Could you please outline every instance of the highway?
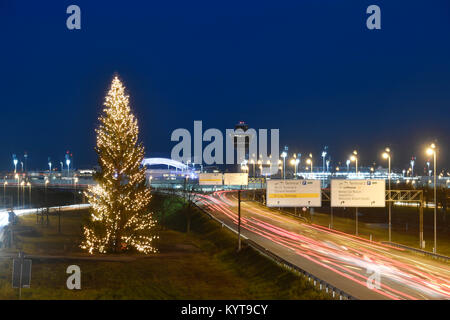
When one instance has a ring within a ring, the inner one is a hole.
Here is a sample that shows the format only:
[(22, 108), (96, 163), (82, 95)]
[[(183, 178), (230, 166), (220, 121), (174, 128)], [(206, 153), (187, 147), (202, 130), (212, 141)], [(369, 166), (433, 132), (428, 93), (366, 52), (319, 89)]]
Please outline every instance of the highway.
[[(277, 255), (336, 287), (359, 299), (379, 300), (384, 299), (405, 300), (430, 299), (450, 299), (450, 264), (443, 262), (398, 248), (378, 243), (313, 224), (304, 223), (297, 219), (283, 214), (252, 201), (241, 201), (241, 230), (242, 234)], [(211, 195), (198, 195), (197, 204), (228, 226), (237, 230), (237, 193), (232, 191), (218, 191)], [(378, 275), (380, 280), (378, 287), (374, 281), (369, 281), (371, 289), (367, 284), (368, 278), (372, 280)]]

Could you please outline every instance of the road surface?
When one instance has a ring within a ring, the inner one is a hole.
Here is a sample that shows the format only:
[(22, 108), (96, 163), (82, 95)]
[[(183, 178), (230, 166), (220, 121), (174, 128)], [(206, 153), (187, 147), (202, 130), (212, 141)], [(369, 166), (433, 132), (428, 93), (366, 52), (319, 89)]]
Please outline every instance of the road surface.
[[(398, 248), (378, 243), (313, 224), (304, 223), (293, 217), (283, 215), (260, 204), (252, 201), (241, 202), (241, 232), (245, 236), (279, 256), (321, 279), (359, 299), (450, 299), (450, 265), (445, 263)], [(233, 229), (237, 229), (237, 193), (230, 191), (219, 191), (211, 195), (199, 195), (197, 203), (214, 216)], [(378, 275), (380, 280), (378, 286), (376, 281)]]

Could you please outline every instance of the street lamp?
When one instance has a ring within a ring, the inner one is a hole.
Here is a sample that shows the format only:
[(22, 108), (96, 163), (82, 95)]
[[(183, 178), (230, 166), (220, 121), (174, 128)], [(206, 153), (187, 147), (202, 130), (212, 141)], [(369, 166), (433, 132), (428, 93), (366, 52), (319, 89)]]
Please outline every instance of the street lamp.
[(291, 159), (290, 163), (294, 166), (294, 176), (296, 179), (297, 175), (298, 165), (300, 161), (294, 154), (294, 159)]
[(18, 172), (17, 171), (17, 169), (18, 159), (14, 157), (13, 159), (14, 169), (14, 173)]
[(313, 172), (313, 160), (310, 158), (309, 157), (306, 161), (307, 164), (310, 165), (311, 173)]
[(18, 207), (20, 207), (20, 177), (16, 172), (15, 177), (16, 180), (17, 178), (17, 184), (18, 188), (17, 190), (18, 200), (17, 198), (18, 203)]
[(436, 253), (437, 251), (437, 238), (436, 234), (437, 222), (437, 187), (436, 182), (437, 184), (436, 177), (436, 165), (437, 159), (436, 161), (437, 156), (436, 147), (434, 143), (432, 143), (428, 149), (427, 148), (426, 152), (429, 156), (433, 155), (434, 165), (434, 216), (434, 245), (433, 252)]
[(355, 150), (351, 156), (350, 159), (353, 162), (355, 162), (355, 172), (358, 176), (358, 162), (357, 151)]
[(4, 181), (4, 200), (3, 200), (6, 205), (6, 185), (8, 185), (8, 182), (6, 181)]
[(346, 161), (347, 169), (347, 175), (349, 173), (350, 165), (351, 161), (349, 159)]
[(52, 165), (51, 161), (48, 162), (49, 170), (49, 176), (51, 176), (51, 171)]
[[(357, 152), (358, 151), (354, 150), (352, 156), (351, 154), (350, 160), (355, 162), (355, 170), (357, 177), (358, 175), (358, 161)], [(355, 211), (355, 218), (356, 232), (357, 237), (358, 235), (358, 209), (356, 206)]]
[(27, 185), (29, 189), (29, 202), (30, 208), (32, 207), (31, 198), (31, 183), (29, 182), (28, 181)]
[[(281, 180), (281, 176), (282, 178), (284, 172), (283, 165), (283, 161), (279, 160), (278, 161), (278, 170), (282, 171), (281, 172), (280, 177)], [(267, 160), (267, 164), (271, 166), (270, 167), (272, 170), (272, 166), (270, 160)], [(272, 171), (271, 169), (270, 171)]]
[(323, 151), (321, 155), (323, 159), (323, 172), (325, 172), (325, 160), (327, 153), (326, 151)]
[(76, 176), (74, 179), (74, 190), (75, 188), (74, 197), (74, 204), (76, 204), (76, 197), (77, 187), (78, 179)]
[(47, 179), (45, 179), (45, 204), (46, 208), (48, 206), (47, 199), (47, 186), (49, 182), (49, 180)]
[(66, 162), (68, 175), (69, 177), (70, 171), (70, 161), (71, 163), (70, 159), (66, 159)]
[(391, 203), (390, 199), (391, 197), (390, 193), (391, 187), (391, 158), (390, 149), (388, 148), (386, 148), (384, 153), (382, 155), (383, 158), (388, 160), (388, 184), (389, 198), (388, 196), (389, 204), (389, 242), (391, 242)]
[(287, 155), (287, 154), (284, 150), (281, 155), (281, 156), (283, 159), (283, 179), (285, 179), (285, 162)]
[(20, 185), (22, 186), (22, 205), (23, 209), (25, 206), (25, 198), (24, 194), (25, 190), (24, 192), (25, 188), (25, 181), (22, 181)]

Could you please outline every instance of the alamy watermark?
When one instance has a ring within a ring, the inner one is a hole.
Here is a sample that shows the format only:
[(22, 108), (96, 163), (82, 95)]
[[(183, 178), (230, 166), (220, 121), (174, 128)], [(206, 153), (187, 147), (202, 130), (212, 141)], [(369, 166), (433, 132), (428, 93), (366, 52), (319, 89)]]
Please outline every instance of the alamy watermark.
[[(219, 129), (211, 128), (203, 132), (203, 125), (202, 121), (194, 121), (193, 139), (190, 131), (183, 128), (178, 128), (171, 133), (171, 142), (179, 142), (172, 148), (171, 155), (171, 159), (186, 163), (193, 160), (193, 163), (200, 164), (204, 163), (208, 165), (236, 164), (241, 164), (245, 161), (256, 163), (259, 161), (265, 168), (266, 174), (275, 174), (278, 170), (279, 148), (279, 129), (270, 129), (270, 153), (268, 146), (268, 129), (259, 129), (258, 132), (254, 129), (226, 129), (224, 134)], [(202, 144), (205, 142), (209, 143), (205, 146)]]

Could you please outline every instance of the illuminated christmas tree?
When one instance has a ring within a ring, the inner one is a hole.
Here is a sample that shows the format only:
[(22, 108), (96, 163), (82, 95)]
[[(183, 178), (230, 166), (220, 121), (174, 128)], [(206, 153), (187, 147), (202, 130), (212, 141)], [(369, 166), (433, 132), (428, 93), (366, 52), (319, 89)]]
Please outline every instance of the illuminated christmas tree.
[(152, 234), (155, 223), (148, 207), (151, 198), (150, 191), (146, 184), (145, 169), (141, 165), (144, 155), (144, 147), (138, 140), (139, 131), (136, 118), (131, 112), (129, 105), (129, 98), (125, 93), (125, 88), (117, 76), (113, 80), (105, 100), (103, 113), (99, 119), (100, 123), (96, 131), (97, 135), (96, 150), (99, 157), (99, 163), (101, 170), (96, 175), (95, 179), (97, 184), (89, 188), (86, 194), (91, 205), (91, 221), (84, 229), (84, 240), (81, 247), (91, 253), (98, 252), (102, 253), (135, 250), (145, 253), (157, 252), (152, 243), (157, 236)]

